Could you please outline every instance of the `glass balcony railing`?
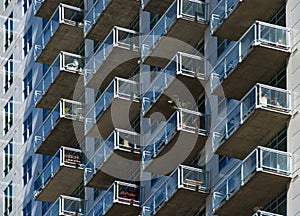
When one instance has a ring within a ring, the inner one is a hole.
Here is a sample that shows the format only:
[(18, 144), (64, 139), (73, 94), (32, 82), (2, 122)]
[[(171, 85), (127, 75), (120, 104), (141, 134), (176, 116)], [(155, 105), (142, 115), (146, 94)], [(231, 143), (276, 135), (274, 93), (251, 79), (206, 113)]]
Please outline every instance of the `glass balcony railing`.
[(61, 23), (76, 26), (78, 25), (81, 26), (83, 21), (83, 11), (79, 8), (72, 6), (71, 6), (64, 4), (60, 4), (46, 25), (38, 38), (35, 46), (35, 50), (34, 55), (36, 59), (41, 53), (53, 36), (57, 30)]
[(226, 119), (216, 126), (213, 132), (213, 149), (215, 150), (221, 145), (242, 125), (255, 110), (260, 109), (265, 109), (272, 112), (278, 112), (289, 115), (291, 114), (291, 92), (287, 90), (282, 89), (269, 86), (261, 84), (257, 84), (243, 97), (238, 105), (227, 115)]
[(37, 104), (42, 97), (50, 87), (56, 79), (61, 72), (64, 71), (75, 72), (73, 73), (83, 74), (83, 72), (85, 61), (83, 56), (77, 55), (65, 52), (61, 52), (49, 68), (45, 74), (44, 74), (35, 91), (35, 104)]
[(223, 57), (219, 60), (217, 64), (213, 69), (211, 75), (212, 76), (210, 86), (211, 84), (211, 91), (213, 91), (222, 81), (228, 77), (230, 73), (234, 71), (238, 64), (242, 62), (252, 50), (254, 46), (262, 46), (267, 48), (274, 49), (287, 52), (291, 52), (290, 33), (290, 29), (288, 28), (275, 25), (258, 21), (256, 21), (248, 30)]
[[(209, 189), (208, 181), (208, 173), (201, 169), (180, 165), (166, 180), (157, 190), (153, 192), (151, 196), (147, 199), (143, 205), (142, 216), (148, 216), (155, 215), (160, 209), (163, 205), (170, 201), (170, 200), (174, 195), (177, 191), (177, 190), (181, 188), (193, 191), (197, 191), (200, 193), (208, 193)], [(182, 200), (182, 205), (185, 205), (184, 200)], [(180, 208), (180, 206), (177, 207)]]
[(205, 66), (205, 60), (201, 57), (188, 54), (180, 52), (178, 52), (168, 64), (168, 65), (159, 72), (160, 73), (151, 84), (143, 96), (142, 101), (142, 111), (144, 115), (157, 100), (176, 78), (176, 75), (182, 74), (182, 75), (193, 78), (206, 79)]
[(36, 195), (41, 192), (41, 191), (51, 180), (58, 171), (59, 171), (60, 167), (65, 166), (76, 168), (81, 167), (83, 168), (82, 154), (81, 150), (65, 147), (61, 147), (48, 163), (36, 179), (34, 183), (34, 194)]
[(49, 216), (66, 215), (70, 215), (83, 216), (85, 215), (84, 210), (84, 200), (77, 198), (61, 195), (50, 207), (48, 211), (45, 214), (45, 216)]
[(86, 65), (85, 72), (85, 83), (88, 83), (89, 81), (101, 66), (103, 63), (107, 58), (112, 51), (114, 47), (119, 47), (125, 49), (137, 51), (139, 51), (139, 33), (135, 31), (119, 27), (114, 27), (103, 42), (95, 52), (93, 56), (90, 58)]
[(224, 177), (224, 180), (218, 185), (217, 185), (213, 191), (213, 198), (212, 203), (214, 211), (220, 207), (222, 203), (229, 199), (234, 194), (251, 179), (253, 173), (261, 171), (265, 171), (274, 175), (278, 174), (287, 177), (291, 177), (291, 154), (284, 152), (276, 150), (266, 148), (262, 147), (258, 147), (246, 158), (242, 161), (240, 165), (233, 170), (228, 176)]
[(199, 22), (202, 22), (206, 23), (208, 19), (208, 12), (207, 7), (208, 9), (208, 4), (204, 2), (200, 1), (186, 0), (175, 0), (173, 4), (172, 4), (161, 18), (144, 39), (142, 43), (142, 60), (144, 61), (156, 47), (161, 37), (165, 35), (168, 30), (169, 30), (178, 18), (187, 19)]
[(87, 114), (87, 117), (85, 121), (85, 131), (89, 131), (93, 126), (96, 122), (96, 120), (100, 118), (106, 110), (111, 104), (113, 102), (114, 98), (121, 98), (127, 100), (132, 100), (138, 102), (139, 102), (140, 96), (140, 84), (134, 81), (116, 77), (103, 92), (102, 94), (97, 100), (94, 105)]
[(264, 211), (259, 211), (261, 210), (258, 211), (254, 214), (251, 216), (283, 216), (283, 215), (272, 213)]
[(83, 121), (84, 119), (84, 113), (83, 115), (84, 106), (82, 103), (70, 100), (62, 99), (61, 100), (49, 114), (45, 120), (44, 121), (41, 127), (40, 127), (35, 135), (35, 141), (34, 145), (36, 149), (37, 148), (42, 145), (43, 142), (51, 132), (51, 131), (55, 130), (55, 126), (59, 123), (59, 120), (64, 118), (67, 119), (72, 120)]
[(176, 132), (181, 130), (192, 133), (197, 133), (200, 135), (207, 135), (207, 125), (206, 121), (207, 116), (199, 112), (183, 109), (180, 108), (173, 114), (165, 124), (165, 126), (154, 132), (155, 134), (152, 139), (147, 142), (148, 144), (143, 148), (142, 152), (142, 158), (143, 166), (145, 167), (147, 162), (156, 157), (161, 150), (169, 143), (176, 134)]
[(120, 129), (116, 129), (116, 130), (112, 132), (110, 136), (105, 140), (97, 139), (96, 141), (100, 146), (95, 152), (91, 159), (90, 159), (86, 165), (85, 174), (84, 176), (85, 182), (89, 181), (90, 179), (93, 175), (114, 152), (114, 150), (121, 150), (133, 152), (138, 154), (140, 153), (139, 136), (137, 133), (124, 130)]
[(34, 7), (33, 5), (34, 9), (34, 13), (35, 15), (37, 11), (38, 11), (45, 0), (34, 0), (33, 3)]
[(124, 204), (126, 206), (133, 206), (140, 207), (140, 190), (138, 186), (133, 184), (124, 183), (124, 182), (115, 181), (109, 189), (101, 196), (96, 200), (95, 201), (93, 206), (89, 212), (88, 212), (87, 216), (95, 216), (104, 215), (113, 207), (114, 203)]

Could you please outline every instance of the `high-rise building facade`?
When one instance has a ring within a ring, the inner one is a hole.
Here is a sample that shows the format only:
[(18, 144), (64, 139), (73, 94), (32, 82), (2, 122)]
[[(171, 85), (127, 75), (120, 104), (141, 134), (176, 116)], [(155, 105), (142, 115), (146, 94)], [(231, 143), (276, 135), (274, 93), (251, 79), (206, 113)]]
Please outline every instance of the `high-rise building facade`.
[(298, 141), (299, 131), (298, 98), (299, 85), (298, 48), (300, 39), (298, 33), (300, 4), (295, 0), (263, 0), (257, 1), (225, 0), (36, 0), (3, 0), (0, 7), (2, 31), (1, 54), (2, 80), (0, 107), (2, 124), (1, 142), (2, 160), (2, 170), (0, 191), (2, 202), (0, 209), (2, 215), (45, 216), (61, 215), (114, 216), (186, 215), (197, 216), (211, 215), (272, 216), (296, 216), (299, 212), (299, 146)]

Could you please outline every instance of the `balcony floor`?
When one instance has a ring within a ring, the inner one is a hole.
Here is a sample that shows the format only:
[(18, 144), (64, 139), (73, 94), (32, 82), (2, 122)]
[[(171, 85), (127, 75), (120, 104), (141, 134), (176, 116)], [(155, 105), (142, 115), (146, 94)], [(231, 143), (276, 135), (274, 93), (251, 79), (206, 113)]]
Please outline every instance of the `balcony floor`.
[(280, 7), (284, 4), (285, 0), (267, 0), (263, 1), (259, 0), (252, 0), (250, 1), (246, 1), (240, 2), (229, 17), (223, 21), (223, 23), (217, 28), (213, 34), (213, 36), (217, 36), (222, 38), (226, 38), (232, 40), (238, 40), (256, 20), (264, 21), (268, 21)]
[(145, 5), (144, 10), (147, 11), (151, 12), (155, 14), (159, 14), (163, 15), (166, 11), (171, 5), (174, 1), (172, 0), (149, 0), (149, 2)]
[(105, 59), (100, 67), (86, 85), (86, 87), (97, 89), (105, 90), (105, 89), (113, 79), (115, 77), (128, 78), (132, 73), (134, 69), (138, 66), (138, 61), (139, 53), (140, 52), (118, 47), (113, 47), (113, 49), (111, 53)]
[(38, 62), (46, 64), (51, 65), (57, 56), (62, 50), (66, 52), (75, 53), (81, 44), (83, 40), (83, 28), (79, 26), (76, 26), (72, 24), (62, 23), (60, 23), (58, 28), (48, 42), (45, 47), (41, 52), (39, 56), (37, 56), (35, 60)]
[(187, 132), (183, 130), (181, 131), (176, 131), (176, 133), (173, 137), (167, 144), (167, 145), (162, 147), (162, 148), (158, 153), (159, 155), (152, 160), (147, 163), (144, 170), (152, 173), (164, 175), (171, 173), (180, 164), (184, 164), (188, 165), (203, 148), (205, 145), (208, 136)]
[(112, 207), (109, 209), (107, 213), (105, 213), (105, 216), (115, 216), (119, 215), (126, 216), (130, 216), (139, 215), (140, 211), (141, 211), (141, 207), (137, 206), (139, 205), (120, 203), (114, 203)]
[(254, 211), (252, 210), (256, 207), (262, 208), (263, 207), (277, 196), (287, 188), (287, 185), (290, 180), (290, 178), (280, 175), (270, 173), (266, 172), (256, 172), (251, 178), (244, 186), (240, 187), (238, 191), (237, 191), (214, 212), (214, 214), (219, 215), (225, 216), (240, 215), (253, 215)]
[(59, 101), (61, 98), (73, 100), (73, 94), (77, 85), (80, 89), (83, 84), (83, 76), (77, 73), (69, 71), (63, 70), (64, 71), (60, 71), (58, 76), (53, 82), (50, 87), (35, 105), (38, 108), (43, 108), (47, 109), (52, 110)]
[(227, 98), (231, 98), (239, 100), (257, 83), (265, 83), (275, 76), (278, 71), (284, 66), (290, 53), (288, 52), (278, 50), (271, 48), (264, 47), (262, 46), (256, 46), (252, 48), (242, 62), (237, 65), (229, 75), (228, 77), (223, 80), (220, 85), (216, 87), (212, 93), (221, 96), (226, 96)]
[(219, 147), (216, 152), (216, 154), (223, 155), (231, 157), (240, 159), (244, 159), (248, 155), (258, 146), (262, 146), (266, 145), (271, 138), (281, 131), (280, 130), (286, 126), (290, 115), (264, 109), (256, 109), (240, 127), (226, 140)]
[(35, 196), (35, 200), (39, 201), (50, 202), (55, 202), (56, 199), (61, 195), (72, 195), (74, 191), (80, 184), (83, 180), (84, 169), (80, 168), (75, 168), (67, 166), (62, 166), (58, 171), (49, 181), (43, 189)]
[[(194, 22), (194, 20), (190, 20), (181, 18), (176, 20), (174, 24), (168, 29), (165, 35), (161, 38), (160, 38), (155, 47), (150, 54), (144, 61), (144, 64), (152, 65), (164, 68), (174, 56), (178, 51), (184, 52), (186, 53), (190, 53), (201, 39), (208, 24), (201, 22)], [(186, 34), (182, 34), (183, 31)]]
[(106, 8), (98, 18), (93, 25), (89, 30), (86, 35), (86, 38), (98, 41), (103, 41), (105, 38), (109, 33), (114, 26), (117, 26), (127, 28), (132, 22), (139, 13), (140, 6), (140, 2), (135, 0), (112, 0), (107, 6)]

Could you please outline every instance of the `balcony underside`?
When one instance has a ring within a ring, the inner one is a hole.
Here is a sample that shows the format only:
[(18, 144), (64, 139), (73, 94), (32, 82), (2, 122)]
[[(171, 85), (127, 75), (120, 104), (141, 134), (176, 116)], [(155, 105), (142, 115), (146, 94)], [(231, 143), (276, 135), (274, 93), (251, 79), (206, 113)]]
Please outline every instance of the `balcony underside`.
[(104, 90), (109, 84), (113, 79), (115, 77), (128, 78), (132, 73), (134, 69), (138, 66), (138, 62), (139, 52), (126, 49), (118, 47), (113, 47), (113, 49), (111, 53), (105, 59), (100, 67), (93, 76), (88, 82), (86, 86), (87, 87), (91, 88)]
[(132, 127), (132, 123), (136, 118), (139, 115), (141, 104), (138, 102), (127, 99), (118, 98), (114, 98), (111, 104), (104, 112), (101, 116), (97, 118), (97, 123), (93, 125), (91, 129), (88, 131), (87, 136), (101, 138), (106, 139), (112, 132), (116, 128), (120, 128), (128, 130), (133, 131)]
[(251, 49), (248, 54), (241, 63), (239, 63), (227, 77), (213, 90), (213, 94), (226, 97), (235, 99), (239, 100), (257, 83), (265, 83), (275, 76), (278, 71), (283, 67), (287, 60), (287, 59), (290, 54), (287, 52), (265, 47), (261, 46), (256, 46)]
[(172, 0), (149, 0), (149, 2), (145, 5), (144, 10), (147, 11), (151, 12), (155, 14), (159, 14), (163, 15), (170, 6), (174, 1)]
[(189, 102), (190, 105), (195, 104), (197, 100), (204, 91), (204, 84), (199, 79), (179, 74), (174, 79), (169, 86), (162, 94), (157, 100), (146, 112), (144, 115), (145, 117), (165, 121), (171, 117), (175, 110), (171, 107), (175, 104), (171, 104), (167, 101), (174, 100), (176, 96), (181, 100), (185, 102)]
[(251, 215), (254, 213), (254, 209), (257, 207), (260, 209), (273, 200), (277, 196), (287, 188), (287, 185), (290, 180), (290, 178), (283, 176), (275, 174), (264, 172), (257, 172), (244, 186), (240, 187), (238, 191), (234, 194), (226, 201), (213, 213), (219, 215), (225, 216), (240, 215)]
[(263, 146), (267, 144), (269, 140), (282, 130), (287, 124), (287, 122), (290, 117), (290, 115), (264, 109), (256, 109), (248, 118), (236, 131), (234, 131), (232, 135), (220, 145), (215, 154), (223, 155), (231, 157), (240, 159), (244, 159), (248, 155), (258, 146)]
[(141, 155), (136, 153), (119, 150), (115, 150), (113, 154), (104, 162), (102, 166), (100, 166), (89, 180), (86, 185), (88, 187), (99, 188), (105, 190), (109, 188), (116, 179), (122, 181), (126, 181), (130, 180), (135, 181), (139, 181), (139, 175), (134, 176), (138, 179), (133, 179), (133, 174), (139, 169), (140, 163)]
[(55, 32), (54, 34), (39, 55), (34, 59), (38, 62), (46, 64), (51, 65), (57, 56), (62, 50), (66, 52), (75, 53), (81, 44), (83, 40), (83, 30), (81, 27), (69, 24), (61, 23), (60, 23), (58, 28)]
[(263, 1), (259, 0), (247, 0), (239, 2), (237, 6), (227, 19), (223, 20), (223, 23), (214, 31), (213, 36), (217, 36), (222, 38), (226, 38), (232, 40), (238, 40), (254, 22), (256, 20), (264, 21), (268, 21), (283, 4), (286, 0), (267, 0)]
[(35, 200), (39, 201), (48, 202), (55, 202), (56, 199), (61, 195), (72, 195), (75, 190), (80, 184), (83, 180), (83, 178), (84, 170), (80, 168), (75, 168), (64, 166), (62, 166), (58, 171), (49, 181), (41, 191), (35, 196)]
[[(167, 30), (165, 35), (161, 38), (159, 40), (154, 48), (147, 58), (144, 60), (144, 64), (152, 65), (164, 68), (170, 61), (178, 51), (189, 53), (191, 52), (201, 39), (203, 37), (204, 31), (208, 24), (201, 22), (194, 22), (194, 20), (181, 19), (177, 19), (173, 25)], [(184, 32), (184, 34), (181, 33)]]
[(80, 74), (64, 70), (60, 71), (58, 76), (53, 82), (48, 90), (47, 90), (36, 104), (35, 106), (38, 108), (44, 108), (50, 110), (52, 110), (61, 98), (68, 99), (72, 100), (74, 98), (73, 95), (77, 85), (80, 89), (83, 84), (83, 77), (80, 76)]
[(174, 216), (193, 215), (204, 203), (208, 194), (207, 194), (203, 192), (199, 192), (186, 189), (178, 189), (172, 197), (162, 206), (157, 207), (160, 208), (156, 214), (154, 215), (161, 216), (165, 216), (170, 215)]
[(72, 6), (78, 6), (78, 1), (70, 0), (44, 0), (44, 1), (38, 10), (36, 11), (35, 16), (37, 16), (45, 18), (50, 19), (53, 14), (59, 5), (61, 3), (66, 4)]
[[(114, 203), (110, 209), (109, 209), (107, 213), (105, 213), (105, 216), (118, 216), (116, 215), (128, 216), (139, 215), (141, 208), (137, 205), (132, 204)], [(125, 202), (128, 202), (128, 200), (125, 200)]]
[(140, 5), (140, 1), (132, 0), (111, 0), (111, 2), (107, 5), (106, 9), (102, 12), (98, 18), (89, 30), (86, 35), (86, 38), (98, 41), (103, 41), (105, 38), (109, 33), (114, 26), (117, 26), (127, 28), (132, 23), (135, 18), (139, 13)]
[[(35, 152), (39, 154), (44, 154), (52, 156), (58, 151), (61, 146), (70, 147), (75, 147), (74, 145), (75, 141), (76, 143), (77, 137), (80, 137), (80, 133), (82, 133), (83, 129), (83, 123), (70, 120), (71, 119), (61, 118), (56, 125), (42, 143), (36, 150), (35, 148)], [(74, 129), (76, 130), (76, 135), (75, 133)]]
[(197, 133), (192, 133), (181, 130), (182, 131), (176, 131), (171, 140), (164, 146), (162, 146), (158, 153), (157, 157), (147, 163), (144, 170), (152, 173), (164, 175), (171, 173), (179, 164), (185, 164), (187, 165), (192, 162), (196, 155), (198, 155), (205, 145), (208, 136), (201, 135), (195, 134)]

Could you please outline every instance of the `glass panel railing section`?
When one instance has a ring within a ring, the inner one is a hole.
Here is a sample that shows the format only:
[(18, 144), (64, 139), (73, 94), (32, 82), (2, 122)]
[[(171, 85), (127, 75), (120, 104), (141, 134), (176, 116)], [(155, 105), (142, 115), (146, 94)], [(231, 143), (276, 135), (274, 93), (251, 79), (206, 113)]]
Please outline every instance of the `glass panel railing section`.
[(67, 215), (74, 215), (83, 216), (84, 214), (84, 200), (83, 200), (79, 198), (72, 197), (61, 195), (50, 207), (48, 211), (45, 214), (45, 216)]
[(263, 47), (276, 49), (282, 51), (289, 52), (291, 51), (290, 40), (290, 29), (288, 28), (275, 25), (258, 21), (256, 21), (238, 41), (234, 45), (218, 62), (214, 67), (211, 73), (211, 91), (213, 92), (216, 87), (225, 79), (229, 76), (229, 75), (237, 66), (249, 53), (253, 48), (253, 46), (263, 46)]
[(37, 40), (37, 42), (35, 46), (35, 50), (34, 54), (35, 58), (37, 58), (50, 40), (57, 30), (60, 24), (62, 23), (70, 25), (76, 25), (81, 26), (83, 21), (83, 11), (79, 8), (71, 6), (64, 4), (60, 4), (42, 31), (40, 35)]
[(44, 74), (35, 91), (35, 104), (37, 104), (42, 97), (50, 87), (56, 79), (61, 72), (62, 71), (66, 71), (81, 74), (83, 74), (84, 64), (85, 60), (82, 56), (69, 53), (65, 52), (61, 52), (57, 57), (53, 63), (51, 65), (45, 74)]
[(178, 169), (180, 169), (178, 171), (180, 175), (180, 184), (178, 184), (184, 188), (200, 190), (204, 192), (208, 192), (209, 190), (209, 177), (208, 172), (205, 171), (201, 169), (187, 166), (183, 165), (180, 165)]
[(181, 130), (187, 131), (192, 133), (196, 133), (200, 135), (206, 135), (208, 134), (207, 129), (207, 124), (208, 116), (199, 112), (194, 111), (181, 108), (179, 108), (178, 111), (179, 115), (178, 120), (178, 128)]
[(284, 216), (279, 214), (267, 212), (265, 211), (259, 211), (261, 210), (258, 211), (254, 214), (251, 216)]

